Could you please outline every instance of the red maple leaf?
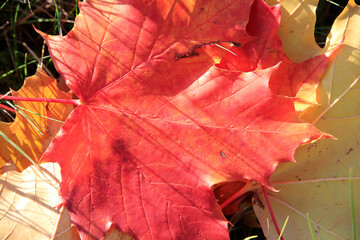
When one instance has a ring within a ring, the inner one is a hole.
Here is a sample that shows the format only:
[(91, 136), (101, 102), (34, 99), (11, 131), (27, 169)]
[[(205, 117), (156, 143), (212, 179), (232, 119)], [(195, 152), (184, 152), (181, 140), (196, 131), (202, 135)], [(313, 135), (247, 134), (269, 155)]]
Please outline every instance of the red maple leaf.
[(281, 13), (280, 10), (280, 4), (273, 7), (270, 7), (265, 4), (263, 0), (255, 0), (252, 6), (247, 27), (247, 33), (253, 37), (253, 41), (248, 42), (241, 48), (231, 48), (231, 51), (236, 54), (226, 54), (219, 66), (229, 69), (235, 69), (246, 72), (255, 70), (256, 69), (265, 69), (275, 65), (287, 58), (282, 49), (282, 44), (277, 32), (280, 22)]
[(279, 66), (270, 79), (269, 85), (273, 92), (276, 94), (300, 98), (298, 102), (306, 104), (302, 106), (298, 106), (298, 110), (304, 110), (308, 105), (317, 103), (316, 98), (316, 91), (322, 75), (327, 67), (331, 55), (336, 53), (336, 51), (329, 52), (309, 59), (303, 62), (297, 63), (292, 62), (285, 54), (283, 50), (281, 40), (277, 33), (280, 23), (281, 12), (280, 9), (280, 4), (270, 7), (261, 0), (255, 0), (253, 6), (252, 4), (247, 30), (248, 34), (255, 39), (246, 43), (243, 47), (239, 48), (234, 47), (230, 49), (232, 53), (227, 53), (222, 60), (217, 66), (226, 69), (234, 69), (246, 72), (258, 69), (265, 69), (275, 65), (280, 62)]
[(60, 163), (62, 175), (61, 192), (65, 206), (70, 210), (72, 221), (78, 228), (83, 239), (101, 239), (112, 224), (138, 239), (228, 239), (227, 223), (210, 187), (220, 182), (250, 179), (270, 187), (269, 178), (279, 163), (293, 160), (294, 151), (300, 144), (323, 137), (323, 133), (297, 118), (292, 99), (275, 95), (269, 88), (269, 78), (278, 66), (246, 73), (218, 69), (213, 66), (213, 56), (219, 42), (244, 43), (250, 39), (245, 30), (248, 20), (252, 1), (221, 1), (214, 4), (210, 1), (132, 1), (126, 2), (88, 0), (80, 4), (81, 14), (77, 17), (74, 29), (65, 37), (43, 35), (47, 43), (56, 68), (82, 102), (71, 114), (41, 160)]

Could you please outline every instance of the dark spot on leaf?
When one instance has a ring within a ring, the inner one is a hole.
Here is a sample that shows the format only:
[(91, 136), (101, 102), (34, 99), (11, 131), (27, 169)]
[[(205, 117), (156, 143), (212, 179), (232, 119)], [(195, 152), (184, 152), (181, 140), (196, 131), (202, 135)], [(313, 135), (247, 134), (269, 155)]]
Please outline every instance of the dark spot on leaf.
[(199, 54), (194, 50), (187, 52), (183, 54), (176, 53), (174, 59), (176, 61), (180, 59), (189, 57), (198, 56)]
[(122, 150), (125, 150), (126, 149), (124, 141), (120, 139), (119, 139), (114, 142), (116, 142), (116, 146)]
[(353, 151), (353, 148), (349, 148), (349, 149), (346, 154), (347, 155)]
[(313, 146), (314, 148), (314, 145), (310, 145), (307, 150), (309, 152), (310, 151)]
[(124, 163), (128, 161), (129, 152), (128, 154), (127, 148), (124, 141), (120, 139), (119, 139), (117, 140), (116, 140), (112, 150), (113, 150), (113, 154), (116, 155), (120, 156), (120, 159), (122, 159)]
[(76, 211), (77, 206), (76, 208), (74, 205), (74, 201), (72, 201), (73, 196), (74, 198), (75, 192), (73, 191), (71, 191), (69, 196), (68, 197), (68, 198), (65, 203), (66, 207), (69, 211), (70, 212), (71, 212), (75, 213)]
[(241, 44), (237, 42), (232, 42), (232, 44), (236, 47), (241, 47)]
[(213, 41), (213, 42), (197, 44), (193, 46), (190, 50), (185, 53), (175, 53), (174, 61), (175, 59), (175, 61), (179, 60), (183, 58), (186, 58), (195, 56), (199, 56), (199, 54), (196, 50), (202, 47), (213, 44), (226, 43), (232, 43), (234, 46), (239, 47), (241, 46), (241, 43), (237, 42), (229, 41)]
[(204, 8), (199, 9), (202, 11), (204, 11)]

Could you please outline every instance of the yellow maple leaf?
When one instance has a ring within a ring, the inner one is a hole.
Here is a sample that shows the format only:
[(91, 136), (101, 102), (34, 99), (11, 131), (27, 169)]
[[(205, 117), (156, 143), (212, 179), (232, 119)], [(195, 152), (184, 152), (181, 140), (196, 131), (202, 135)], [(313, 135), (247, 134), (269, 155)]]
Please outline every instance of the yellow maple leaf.
[[(60, 128), (63, 123), (74, 107), (68, 104), (61, 104), (46, 102), (37, 102), (13, 101), (18, 108), (15, 121), (11, 123), (0, 122), (0, 130), (8, 139), (14, 143), (35, 162), (38, 162), (40, 158)], [(18, 92), (13, 92), (13, 96), (31, 98), (43, 98), (72, 99), (72, 93), (63, 92), (57, 88), (56, 80), (49, 77), (42, 69), (38, 69), (36, 74), (26, 79), (22, 88)], [(0, 138), (0, 167), (2, 167), (9, 161), (13, 161), (20, 172), (30, 165), (30, 161), (4, 138)], [(59, 120), (54, 121), (53, 119)]]
[[(270, 192), (270, 200), (277, 222), (281, 225), (288, 216), (289, 218), (283, 234), (285, 239), (312, 239), (309, 227), (309, 221), (318, 239), (325, 239), (330, 240), (360, 238), (359, 230), (353, 234), (352, 223), (352, 211), (356, 217), (360, 215), (359, 201), (360, 173), (359, 163), (360, 155), (360, 94), (359, 90), (360, 62), (360, 7), (355, 4), (354, 0), (350, 0), (346, 7), (334, 23), (325, 48), (335, 46), (337, 41), (344, 39), (338, 53), (331, 61), (322, 79), (318, 92), (318, 101), (320, 105), (307, 111), (303, 118), (312, 123), (319, 129), (335, 136), (337, 140), (324, 140), (300, 147), (295, 154), (296, 164), (283, 164), (279, 166), (272, 176), (271, 183), (279, 192)], [(309, 5), (313, 6), (314, 1), (304, 1), (300, 3), (295, 0), (287, 2), (287, 6), (293, 6), (290, 8), (285, 5), (284, 12), (294, 13), (286, 19), (293, 21), (294, 26), (301, 26), (301, 23), (311, 26), (315, 24), (315, 9)], [(303, 36), (302, 40), (295, 37), (298, 44), (288, 48), (289, 58), (304, 59), (324, 50), (316, 46), (315, 41), (310, 39), (314, 32), (310, 27), (303, 34), (293, 33), (294, 36)], [(266, 207), (253, 206), (256, 214), (262, 226), (267, 239), (277, 239), (278, 235), (272, 224)], [(355, 208), (351, 210), (350, 198), (354, 200)], [(264, 198), (259, 193), (260, 201), (264, 202)], [(297, 30), (302, 31), (306, 28), (305, 28), (298, 27)], [(348, 174), (351, 168), (353, 178)], [(301, 12), (307, 10), (307, 15)], [(351, 180), (353, 187), (349, 187)], [(287, 22), (289, 28), (291, 22)], [(288, 38), (289, 44), (292, 38)]]

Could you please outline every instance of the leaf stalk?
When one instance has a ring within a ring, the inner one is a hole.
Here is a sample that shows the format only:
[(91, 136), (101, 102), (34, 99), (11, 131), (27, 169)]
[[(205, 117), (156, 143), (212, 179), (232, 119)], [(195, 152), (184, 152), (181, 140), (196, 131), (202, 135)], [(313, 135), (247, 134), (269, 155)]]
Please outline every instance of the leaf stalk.
[(276, 220), (273, 210), (271, 206), (267, 192), (264, 186), (262, 184), (262, 189), (268, 208), (269, 212), (275, 227), (277, 232), (281, 239), (281, 240), (285, 240), (284, 239), (282, 235), (281, 231)]
[(43, 98), (34, 98), (20, 97), (10, 96), (0, 95), (0, 99), (14, 100), (18, 101), (22, 101), (41, 102), (46, 102), (57, 103), (68, 104), (72, 104), (77, 106), (80, 105), (80, 100), (78, 99), (61, 99)]
[(257, 188), (258, 184), (254, 181), (247, 181), (245, 185), (237, 192), (220, 205), (221, 209), (223, 209), (235, 200), (241, 196), (248, 192), (254, 191)]
[(3, 109), (4, 109), (13, 113), (17, 113), (16, 112), (14, 109), (7, 106), (3, 104), (0, 104), (0, 108)]

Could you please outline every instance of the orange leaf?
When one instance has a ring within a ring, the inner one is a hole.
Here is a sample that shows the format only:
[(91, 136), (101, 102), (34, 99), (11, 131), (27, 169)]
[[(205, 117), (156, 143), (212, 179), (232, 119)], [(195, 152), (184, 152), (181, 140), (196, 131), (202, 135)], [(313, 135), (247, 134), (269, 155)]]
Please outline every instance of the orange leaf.
[[(60, 128), (62, 123), (46, 118), (47, 117), (59, 120), (64, 121), (73, 109), (72, 105), (36, 102), (26, 102), (14, 101), (14, 104), (20, 107), (17, 113), (15, 121), (11, 123), (0, 122), (0, 130), (28, 155), (33, 161), (38, 162), (43, 153)], [(55, 79), (50, 78), (42, 69), (38, 69), (35, 75), (27, 78), (22, 88), (18, 92), (13, 92), (13, 96), (33, 98), (57, 98), (68, 99), (72, 98), (72, 94), (63, 92), (58, 89)], [(0, 167), (4, 166), (9, 161), (13, 161), (20, 172), (32, 163), (2, 137), (0, 140)]]

